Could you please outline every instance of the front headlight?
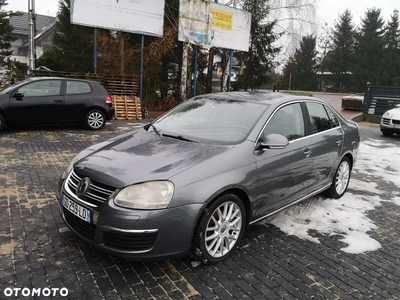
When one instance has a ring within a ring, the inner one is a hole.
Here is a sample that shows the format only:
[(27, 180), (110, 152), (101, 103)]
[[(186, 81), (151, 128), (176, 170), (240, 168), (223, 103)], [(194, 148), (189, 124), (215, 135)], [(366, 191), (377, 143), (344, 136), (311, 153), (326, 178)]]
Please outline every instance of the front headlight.
[(171, 182), (167, 181), (150, 181), (152, 182), (147, 182), (133, 185), (126, 187), (117, 194), (114, 199), (114, 203), (119, 206), (127, 208), (138, 209), (162, 209), (167, 208), (172, 198), (174, 191), (174, 186)]
[(391, 119), (393, 115), (393, 112), (389, 111), (388, 111), (383, 114), (383, 118), (386, 118)]

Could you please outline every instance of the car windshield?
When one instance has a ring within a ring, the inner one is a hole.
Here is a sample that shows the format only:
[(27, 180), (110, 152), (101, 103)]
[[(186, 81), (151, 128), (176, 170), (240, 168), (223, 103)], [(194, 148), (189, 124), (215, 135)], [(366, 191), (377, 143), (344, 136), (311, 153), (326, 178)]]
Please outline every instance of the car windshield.
[(156, 132), (160, 134), (181, 139), (208, 143), (236, 144), (245, 140), (256, 123), (265, 110), (267, 109), (268, 105), (260, 103), (221, 99), (199, 98), (195, 98), (186, 101), (175, 108), (157, 120), (152, 125)]

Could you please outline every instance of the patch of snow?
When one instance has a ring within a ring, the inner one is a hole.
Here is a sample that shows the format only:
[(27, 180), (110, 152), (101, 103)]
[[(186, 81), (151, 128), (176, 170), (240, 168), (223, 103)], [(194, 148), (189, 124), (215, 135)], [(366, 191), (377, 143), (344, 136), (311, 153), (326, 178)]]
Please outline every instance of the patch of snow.
[(378, 185), (374, 182), (367, 181), (363, 181), (356, 179), (352, 178), (349, 184), (348, 188), (352, 190), (361, 191), (368, 191), (369, 193), (380, 194), (381, 192), (377, 187)]
[[(400, 173), (395, 166), (400, 166), (400, 149), (396, 145), (376, 140), (368, 140), (361, 143), (358, 160), (353, 172), (363, 177), (365, 181), (352, 178), (348, 187), (354, 193), (347, 192), (342, 198), (335, 200), (318, 195), (298, 205), (293, 206), (267, 219), (264, 223), (273, 224), (289, 235), (293, 235), (320, 244), (319, 238), (310, 235), (310, 231), (314, 230), (321, 234), (343, 236), (338, 240), (348, 245), (340, 250), (350, 253), (360, 253), (377, 250), (381, 247), (380, 243), (369, 236), (369, 232), (376, 229), (376, 225), (367, 216), (367, 212), (373, 210), (383, 202), (390, 202), (400, 206), (400, 195), (399, 191), (393, 191), (390, 200), (383, 199), (379, 196), (382, 192), (379, 185), (380, 181), (391, 183), (400, 188)], [(357, 194), (359, 191), (367, 191), (374, 196)]]
[(127, 123), (127, 125), (130, 125), (136, 127), (142, 127), (145, 125), (142, 123)]

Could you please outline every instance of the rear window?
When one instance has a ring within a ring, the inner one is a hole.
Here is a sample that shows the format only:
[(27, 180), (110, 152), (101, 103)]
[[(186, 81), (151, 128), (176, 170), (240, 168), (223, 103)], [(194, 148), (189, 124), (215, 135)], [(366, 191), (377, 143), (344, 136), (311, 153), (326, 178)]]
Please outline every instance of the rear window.
[(75, 94), (82, 94), (89, 93), (91, 92), (91, 88), (89, 84), (85, 82), (75, 81), (67, 81), (67, 93), (68, 95)]

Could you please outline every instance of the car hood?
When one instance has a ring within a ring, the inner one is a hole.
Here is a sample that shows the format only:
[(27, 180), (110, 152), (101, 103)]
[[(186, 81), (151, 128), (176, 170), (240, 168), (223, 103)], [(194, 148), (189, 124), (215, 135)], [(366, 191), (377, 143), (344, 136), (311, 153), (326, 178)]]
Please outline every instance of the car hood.
[(118, 188), (135, 183), (153, 180), (165, 180), (189, 168), (213, 157), (221, 154), (233, 148), (233, 145), (222, 145), (206, 144), (184, 141), (166, 137), (161, 137), (153, 132), (149, 132), (142, 128), (133, 132), (128, 135), (124, 135), (109, 142), (97, 149), (78, 161), (74, 166), (75, 171), (82, 176), (87, 176), (98, 182)]
[(400, 108), (394, 108), (396, 109), (392, 109), (391, 112), (393, 113), (392, 118), (392, 119), (399, 120), (400, 120)]

